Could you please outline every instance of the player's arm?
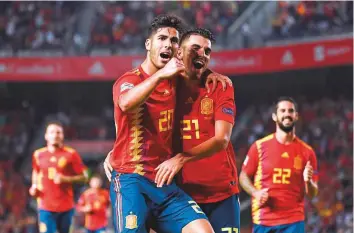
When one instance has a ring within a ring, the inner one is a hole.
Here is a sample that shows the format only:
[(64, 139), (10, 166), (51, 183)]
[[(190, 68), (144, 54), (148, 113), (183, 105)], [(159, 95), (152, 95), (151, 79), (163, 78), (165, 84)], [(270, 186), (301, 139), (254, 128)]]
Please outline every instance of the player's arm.
[(228, 146), (230, 139), (232, 131), (233, 125), (227, 121), (221, 120), (217, 120), (215, 123), (215, 136), (193, 148), (175, 156), (182, 160), (182, 164), (193, 161), (199, 160), (210, 156), (224, 149)]
[(39, 179), (38, 178), (39, 168), (37, 158), (38, 155), (37, 152), (35, 152), (32, 157), (32, 184), (29, 190), (29, 194), (34, 197), (35, 197), (39, 194), (39, 190), (38, 183), (37, 185)]
[(75, 175), (65, 175), (58, 173), (56, 175), (54, 179), (55, 184), (66, 183), (83, 183), (88, 181), (89, 176), (88, 171), (81, 158), (79, 154), (75, 151), (72, 154), (71, 166), (72, 170)]
[(118, 96), (118, 105), (123, 112), (128, 112), (132, 111), (138, 107), (145, 102), (157, 86), (163, 79), (167, 79), (172, 77), (178, 74), (184, 70), (184, 66), (182, 62), (175, 58), (172, 58), (165, 67), (161, 69), (154, 74), (137, 85), (133, 87), (128, 91), (119, 95)]
[(241, 186), (245, 191), (247, 193), (259, 201), (261, 205), (265, 203), (268, 199), (268, 188), (265, 188), (260, 190), (255, 187), (252, 181), (257, 169), (258, 165), (258, 152), (256, 147), (256, 143), (253, 143), (249, 150), (247, 155), (244, 161), (241, 172), (239, 177), (239, 181)]
[(313, 150), (311, 150), (310, 155), (309, 161), (307, 162), (305, 167), (304, 172), (305, 192), (308, 197), (311, 198), (315, 197), (318, 193), (318, 186), (317, 182), (318, 178), (317, 171), (317, 161), (316, 156)]
[[(222, 84), (224, 92), (228, 84), (231, 88), (232, 87), (232, 83), (231, 79), (226, 76), (223, 75), (211, 70), (211, 69), (208, 68), (203, 74), (206, 78), (205, 88), (207, 89), (208, 93), (213, 93), (215, 90), (217, 86), (217, 82), (219, 82)], [(211, 91), (209, 85), (209, 84), (212, 83), (213, 85)]]
[(79, 212), (88, 213), (92, 211), (92, 207), (87, 203), (86, 204), (85, 197), (85, 193), (82, 193), (78, 201), (78, 203), (76, 207), (76, 210)]

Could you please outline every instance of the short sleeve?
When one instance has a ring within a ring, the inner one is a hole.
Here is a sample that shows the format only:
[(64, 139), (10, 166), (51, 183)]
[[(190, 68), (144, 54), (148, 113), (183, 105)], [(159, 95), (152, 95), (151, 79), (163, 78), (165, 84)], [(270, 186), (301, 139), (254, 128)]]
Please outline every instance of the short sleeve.
[(86, 168), (86, 167), (83, 162), (79, 154), (75, 151), (72, 154), (72, 168), (75, 174), (82, 174)]
[(234, 124), (236, 112), (236, 109), (234, 97), (234, 88), (228, 86), (224, 92), (221, 87), (220, 89), (219, 87), (217, 97), (215, 113), (215, 121), (219, 120), (223, 120), (228, 122), (232, 124)]
[(118, 105), (118, 100), (120, 95), (124, 93), (133, 88), (141, 82), (141, 79), (138, 74), (130, 73), (122, 76), (117, 80), (113, 86), (113, 100), (115, 105)]
[(247, 154), (242, 167), (242, 171), (246, 173), (248, 176), (252, 177), (255, 175), (258, 165), (258, 158), (259, 160), (258, 151), (256, 145), (256, 143), (253, 143), (250, 148)]

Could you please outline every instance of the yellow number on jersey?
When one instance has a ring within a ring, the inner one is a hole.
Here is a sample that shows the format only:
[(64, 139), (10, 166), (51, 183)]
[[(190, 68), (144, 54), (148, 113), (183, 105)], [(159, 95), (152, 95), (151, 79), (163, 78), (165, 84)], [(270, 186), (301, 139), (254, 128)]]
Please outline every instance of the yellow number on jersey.
[(183, 132), (190, 131), (192, 130), (192, 124), (194, 125), (195, 133), (195, 137), (196, 139), (200, 139), (199, 126), (198, 118), (193, 120), (185, 120), (181, 121), (182, 125), (183, 125), (182, 132), (182, 137), (184, 139), (192, 139), (192, 136), (190, 135), (185, 135)]
[(49, 180), (53, 180), (56, 174), (56, 168), (52, 167), (49, 167), (48, 170), (48, 178)]
[(159, 132), (162, 132), (173, 129), (172, 128), (173, 118), (173, 114), (174, 110), (172, 108), (171, 110), (161, 111), (160, 114), (163, 117), (159, 119)]
[(274, 168), (273, 172), (273, 183), (278, 184), (290, 184), (289, 177), (290, 179), (291, 173), (291, 169), (289, 169), (283, 168), (285, 169), (279, 168)]

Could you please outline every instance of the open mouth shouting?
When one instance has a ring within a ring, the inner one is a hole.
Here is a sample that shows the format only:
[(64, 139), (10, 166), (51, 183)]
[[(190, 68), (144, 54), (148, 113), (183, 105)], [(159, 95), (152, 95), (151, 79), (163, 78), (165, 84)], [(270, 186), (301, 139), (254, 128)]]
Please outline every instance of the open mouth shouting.
[(173, 54), (169, 51), (164, 51), (166, 52), (162, 52), (160, 53), (160, 57), (162, 61), (162, 62), (166, 63), (171, 59), (172, 55)]
[(200, 59), (201, 58), (197, 58), (193, 60), (193, 66), (197, 69), (202, 69), (205, 65), (205, 64), (204, 60)]

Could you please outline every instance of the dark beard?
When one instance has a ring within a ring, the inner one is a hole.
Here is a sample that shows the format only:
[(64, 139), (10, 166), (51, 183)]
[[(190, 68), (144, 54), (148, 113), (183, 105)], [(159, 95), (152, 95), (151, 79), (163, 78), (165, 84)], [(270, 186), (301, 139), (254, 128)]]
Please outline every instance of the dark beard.
[(286, 133), (288, 133), (292, 131), (295, 125), (295, 123), (293, 123), (293, 124), (289, 126), (285, 126), (281, 123), (278, 123), (280, 129)]

